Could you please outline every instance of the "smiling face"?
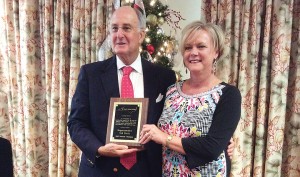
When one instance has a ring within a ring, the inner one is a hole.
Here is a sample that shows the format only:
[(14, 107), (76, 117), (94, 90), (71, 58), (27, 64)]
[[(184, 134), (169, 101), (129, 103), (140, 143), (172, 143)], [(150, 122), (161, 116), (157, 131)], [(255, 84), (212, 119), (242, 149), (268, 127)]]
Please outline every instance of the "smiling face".
[(218, 57), (218, 53), (214, 47), (212, 39), (208, 32), (202, 29), (194, 31), (186, 38), (184, 42), (183, 49), (183, 57), (185, 66), (188, 68), (192, 75), (194, 73), (199, 73), (204, 76), (208, 76), (213, 73), (212, 72), (213, 64), (213, 60), (217, 58)]
[(132, 8), (128, 6), (124, 6), (117, 9), (112, 16), (111, 22), (110, 25), (110, 33), (112, 41), (112, 48), (115, 54), (120, 57), (122, 61), (126, 64), (131, 64), (137, 57), (139, 53), (139, 48), (144, 39), (145, 35), (145, 34), (144, 30), (139, 28), (139, 23), (137, 15), (133, 8)]

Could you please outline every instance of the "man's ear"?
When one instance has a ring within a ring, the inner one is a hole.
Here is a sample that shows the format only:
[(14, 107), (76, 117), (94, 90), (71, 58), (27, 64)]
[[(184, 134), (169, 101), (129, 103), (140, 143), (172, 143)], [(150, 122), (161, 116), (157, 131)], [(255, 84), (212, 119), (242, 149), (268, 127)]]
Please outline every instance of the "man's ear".
[(143, 41), (144, 41), (146, 33), (144, 29), (140, 29), (139, 36), (140, 34), (140, 38), (139, 41), (141, 45)]

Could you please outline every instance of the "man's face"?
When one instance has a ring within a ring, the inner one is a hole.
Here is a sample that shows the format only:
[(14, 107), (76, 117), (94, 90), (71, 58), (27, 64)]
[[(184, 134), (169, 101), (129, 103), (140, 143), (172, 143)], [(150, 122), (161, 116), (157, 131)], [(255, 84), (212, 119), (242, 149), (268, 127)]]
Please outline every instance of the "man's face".
[(120, 7), (120, 8), (116, 10), (112, 16), (111, 22), (110, 25), (110, 33), (112, 41), (112, 48), (116, 55), (120, 57), (125, 64), (130, 64), (135, 60), (138, 55), (140, 46), (143, 41), (145, 34), (144, 30), (140, 29), (139, 26), (138, 18), (133, 8), (129, 7)]

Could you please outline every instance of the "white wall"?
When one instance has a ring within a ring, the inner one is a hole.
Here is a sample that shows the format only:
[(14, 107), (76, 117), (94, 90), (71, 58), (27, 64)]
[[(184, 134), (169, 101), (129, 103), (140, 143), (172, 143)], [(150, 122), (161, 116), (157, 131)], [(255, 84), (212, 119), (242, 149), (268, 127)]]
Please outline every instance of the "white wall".
[[(181, 35), (181, 29), (182, 29), (188, 24), (193, 21), (202, 19), (201, 18), (201, 1), (199, 0), (161, 0), (162, 3), (168, 5), (169, 8), (176, 11), (179, 11), (181, 15), (185, 20), (181, 20), (178, 25), (182, 28), (177, 30), (176, 32), (166, 23), (162, 26), (165, 32), (165, 34), (170, 35), (170, 30), (173, 36), (174, 34), (175, 36), (178, 41), (179, 42)], [(186, 70), (184, 66), (183, 65), (182, 57), (179, 51), (175, 57), (174, 62), (174, 66), (173, 70), (180, 71), (182, 78), (182, 79), (186, 79), (189, 77), (189, 73), (187, 74), (186, 75)]]

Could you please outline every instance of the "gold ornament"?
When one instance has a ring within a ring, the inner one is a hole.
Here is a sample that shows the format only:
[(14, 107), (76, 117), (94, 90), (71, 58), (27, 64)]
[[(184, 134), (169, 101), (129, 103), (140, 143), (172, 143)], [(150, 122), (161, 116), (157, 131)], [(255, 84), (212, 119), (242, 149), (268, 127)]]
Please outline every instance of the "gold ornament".
[(147, 17), (147, 22), (153, 25), (156, 25), (157, 23), (157, 16), (153, 14), (149, 14)]
[(163, 17), (159, 17), (158, 19), (158, 23), (159, 25), (163, 25), (164, 23), (165, 22)]

